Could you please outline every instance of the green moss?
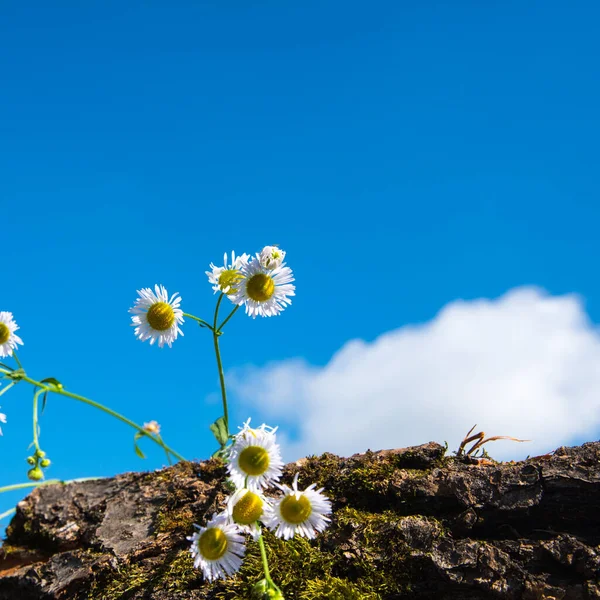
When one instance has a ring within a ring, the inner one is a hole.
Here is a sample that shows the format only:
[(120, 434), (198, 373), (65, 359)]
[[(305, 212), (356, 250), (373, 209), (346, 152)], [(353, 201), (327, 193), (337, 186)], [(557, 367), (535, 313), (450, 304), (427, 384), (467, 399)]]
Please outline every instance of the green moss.
[[(298, 537), (286, 542), (265, 531), (264, 536), (271, 577), (284, 591), (286, 598), (299, 598), (299, 595), (306, 586), (307, 581), (324, 577), (330, 573), (333, 565), (333, 556), (326, 552), (322, 552), (318, 543), (309, 541)], [(263, 567), (258, 544), (254, 542), (249, 542), (243, 565), (236, 577), (228, 579), (221, 583), (214, 598), (229, 598), (236, 597), (249, 598), (254, 584), (264, 577)]]
[(323, 580), (322, 579), (314, 580), (308, 582), (306, 588), (299, 597), (299, 600), (322, 600), (325, 598), (328, 600), (380, 600), (381, 596), (373, 592), (368, 591), (363, 585), (358, 585), (332, 576), (331, 578)]
[(147, 570), (138, 564), (131, 564), (121, 567), (114, 571), (110, 581), (95, 581), (92, 585), (90, 592), (90, 597), (99, 600), (116, 600), (125, 598), (128, 593), (131, 593), (145, 584), (148, 581)]
[(180, 592), (203, 585), (203, 581), (200, 571), (194, 568), (192, 559), (188, 550), (181, 550), (168, 553), (163, 562), (157, 567), (150, 563), (143, 562), (123, 566), (112, 573), (109, 580), (95, 581), (91, 588), (89, 597), (98, 600), (114, 600), (132, 597), (137, 591), (160, 590), (171, 592)]
[(191, 532), (195, 521), (193, 513), (187, 506), (182, 508), (178, 510), (163, 509), (159, 512), (156, 518), (155, 529), (157, 533), (170, 533), (178, 530), (181, 532)]
[[(333, 574), (346, 580), (357, 582), (367, 590), (385, 597), (392, 597), (410, 592), (410, 581), (423, 576), (421, 572), (424, 561), (419, 558), (424, 552), (420, 551), (413, 555), (413, 550), (406, 540), (406, 530), (411, 520), (427, 524), (432, 539), (443, 535), (443, 527), (434, 519), (417, 516), (400, 516), (392, 511), (374, 514), (345, 507), (336, 514), (336, 526), (326, 534), (339, 539), (348, 538), (347, 548), (342, 545), (337, 551), (339, 558), (333, 570)], [(423, 543), (427, 548), (427, 539)]]
[[(400, 512), (416, 510), (404, 492), (411, 489), (410, 480), (416, 480), (429, 475), (430, 469), (416, 466), (425, 459), (416, 453), (414, 457), (394, 454), (378, 455), (368, 454), (346, 461), (328, 453), (319, 458), (309, 458), (301, 467), (300, 486), (315, 482), (334, 502), (335, 510), (331, 526), (314, 540), (298, 538), (285, 542), (268, 531), (264, 533), (271, 575), (289, 600), (378, 600), (382, 598), (405, 597), (411, 593), (411, 581), (423, 581), (429, 577), (430, 560), (427, 555), (434, 540), (446, 534), (443, 524), (434, 519), (421, 516), (405, 516)], [(98, 600), (142, 598), (152, 590), (159, 590), (170, 598), (194, 591), (194, 597), (215, 600), (250, 599), (253, 585), (265, 576), (258, 544), (249, 541), (242, 569), (233, 577), (211, 583), (205, 581), (200, 570), (194, 568), (185, 537), (193, 533), (193, 523), (200, 518), (195, 512), (221, 509), (224, 492), (224, 466), (219, 460), (202, 463), (184, 463), (157, 473), (165, 497), (155, 521), (158, 545), (165, 550), (130, 565), (124, 565), (93, 584), (89, 597)], [(398, 496), (398, 479), (402, 478), (402, 499), (390, 503), (391, 495)], [(195, 477), (212, 485), (189, 485)], [(385, 507), (394, 509), (380, 512)]]
[[(274, 580), (282, 589), (286, 597), (301, 600), (324, 598), (332, 600), (371, 600), (410, 594), (411, 578), (423, 576), (420, 570), (427, 561), (418, 557), (425, 552), (413, 555), (411, 547), (404, 539), (410, 520), (429, 523), (432, 537), (440, 536), (443, 528), (435, 520), (421, 517), (402, 517), (391, 511), (379, 515), (351, 508), (344, 508), (336, 513), (336, 523), (313, 542), (299, 537), (285, 543), (266, 531), (265, 539), (271, 574)], [(249, 543), (243, 566), (237, 576), (219, 583), (209, 595), (220, 600), (235, 598), (249, 598), (253, 584), (264, 577), (258, 544)]]
[(189, 484), (190, 480), (197, 479), (201, 481), (223, 481), (225, 473), (222, 461), (212, 459), (203, 463), (181, 462), (174, 466), (164, 469), (156, 474), (166, 492), (165, 499), (155, 521), (155, 533), (179, 533), (187, 535), (193, 530), (193, 524), (197, 518), (189, 507), (193, 500), (196, 493)]
[(193, 567), (193, 560), (189, 551), (186, 549), (176, 552), (171, 560), (167, 561), (166, 565), (155, 574), (152, 580), (153, 587), (172, 592), (179, 592), (194, 588), (200, 587), (203, 583), (201, 572)]
[(0, 558), (7, 558), (12, 555), (19, 554), (29, 551), (28, 550), (19, 546), (10, 545), (5, 543), (0, 548)]
[(389, 506), (390, 494), (396, 495), (398, 481), (401, 477), (405, 486), (410, 486), (410, 480), (418, 480), (428, 476), (432, 469), (439, 467), (445, 462), (444, 449), (440, 447), (438, 453), (426, 454), (418, 450), (405, 452), (398, 454), (392, 452), (379, 454), (369, 451), (353, 459), (341, 459), (335, 455), (326, 453), (319, 457), (311, 456), (300, 467), (300, 482), (314, 483), (326, 489), (326, 494), (331, 498), (355, 507), (377, 512), (383, 506)]

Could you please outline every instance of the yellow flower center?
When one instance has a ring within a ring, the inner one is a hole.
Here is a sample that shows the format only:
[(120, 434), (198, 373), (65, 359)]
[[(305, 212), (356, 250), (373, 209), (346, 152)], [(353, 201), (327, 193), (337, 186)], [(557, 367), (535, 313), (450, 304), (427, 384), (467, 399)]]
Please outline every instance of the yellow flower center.
[(275, 284), (273, 279), (265, 273), (258, 273), (250, 277), (246, 285), (246, 290), (249, 297), (256, 302), (264, 302), (268, 300), (273, 296), (275, 289)]
[(305, 522), (310, 516), (312, 512), (312, 507), (309, 500), (304, 495), (300, 495), (298, 500), (294, 494), (286, 496), (281, 502), (280, 507), (281, 515), (286, 522), (296, 525)]
[(233, 269), (225, 270), (219, 275), (218, 281), (219, 287), (223, 290), (229, 288), (227, 292), (228, 296), (238, 291), (232, 287), (239, 282), (244, 277), (237, 270)]
[(0, 323), (0, 344), (4, 344), (9, 341), (10, 337), (10, 330), (8, 326), (4, 323)]
[(175, 323), (175, 314), (171, 305), (165, 302), (155, 302), (148, 310), (146, 316), (148, 323), (154, 330), (161, 331), (168, 330)]
[(220, 528), (210, 528), (203, 533), (198, 540), (198, 548), (201, 555), (208, 560), (216, 560), (222, 557), (227, 552), (228, 542), (225, 534)]
[(234, 522), (243, 525), (249, 525), (257, 521), (262, 516), (263, 510), (263, 501), (258, 495), (252, 492), (248, 491), (235, 505), (232, 512)]
[(262, 446), (248, 446), (239, 454), (239, 465), (242, 471), (251, 476), (256, 476), (264, 474), (269, 467), (270, 461), (268, 452)]

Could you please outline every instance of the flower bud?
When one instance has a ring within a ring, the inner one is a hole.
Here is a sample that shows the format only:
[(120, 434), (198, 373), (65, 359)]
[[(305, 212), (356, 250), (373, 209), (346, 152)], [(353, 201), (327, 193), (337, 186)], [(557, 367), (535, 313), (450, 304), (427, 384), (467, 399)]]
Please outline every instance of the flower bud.
[(30, 469), (27, 474), (28, 478), (33, 481), (38, 481), (42, 480), (44, 476), (43, 475), (42, 471), (39, 467), (35, 467), (35, 468)]
[(38, 449), (36, 451), (34, 455), (40, 458), (44, 458), (46, 455), (45, 451)]
[(35, 466), (36, 462), (35, 458), (36, 457), (30, 456), (26, 458), (28, 464), (33, 466), (34, 464)]
[(266, 579), (263, 579), (258, 582), (252, 587), (252, 598), (261, 599), (268, 597), (266, 594), (268, 591), (269, 585)]
[(50, 459), (45, 458), (40, 461), (40, 465), (42, 468), (46, 468), (50, 466), (51, 462)]
[(275, 246), (265, 246), (259, 256), (260, 263), (265, 269), (273, 270), (281, 266), (285, 257), (286, 252), (282, 250)]

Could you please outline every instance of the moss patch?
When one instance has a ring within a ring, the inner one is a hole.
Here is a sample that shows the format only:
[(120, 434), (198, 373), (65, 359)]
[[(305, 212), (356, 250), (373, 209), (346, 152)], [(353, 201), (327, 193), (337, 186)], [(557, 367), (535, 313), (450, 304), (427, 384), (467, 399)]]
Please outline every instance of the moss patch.
[(325, 599), (332, 600), (380, 600), (381, 596), (368, 590), (361, 584), (356, 584), (334, 577), (324, 580), (317, 579), (308, 582), (306, 588), (299, 597), (300, 600), (321, 600)]
[(116, 600), (129, 597), (130, 594), (146, 583), (148, 579), (147, 572), (141, 565), (135, 564), (121, 566), (112, 573), (112, 578), (108, 581), (95, 581), (92, 585), (90, 592), (90, 598), (96, 598), (99, 600)]

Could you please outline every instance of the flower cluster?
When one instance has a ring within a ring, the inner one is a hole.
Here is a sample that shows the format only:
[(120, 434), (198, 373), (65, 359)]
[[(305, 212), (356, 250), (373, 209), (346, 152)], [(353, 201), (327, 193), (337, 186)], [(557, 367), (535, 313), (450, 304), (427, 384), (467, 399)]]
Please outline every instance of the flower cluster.
[[(251, 428), (248, 420), (234, 438), (232, 445), (228, 448), (226, 457), (229, 478), (237, 490), (227, 499), (224, 511), (213, 516), (204, 528), (196, 525), (197, 531), (189, 538), (195, 567), (202, 569), (205, 578), (210, 581), (232, 575), (240, 568), (245, 552), (245, 540), (242, 534), (248, 534), (258, 541), (261, 536), (261, 524), (269, 528), (278, 537), (288, 540), (297, 535), (312, 539), (327, 527), (331, 510), (331, 501), (313, 483), (304, 490), (298, 490), (298, 473), (294, 478), (292, 487), (278, 484), (282, 474), (283, 463), (279, 447), (276, 441), (276, 429), (263, 425), (257, 428)], [(273, 485), (281, 491), (278, 498), (266, 497), (264, 491)]]
[(245, 306), (246, 313), (254, 318), (258, 316), (268, 317), (279, 314), (287, 305), (291, 304), (290, 297), (295, 295), (295, 287), (292, 283), (294, 279), (291, 269), (285, 265), (284, 260), (286, 253), (276, 246), (267, 246), (253, 257), (243, 254), (236, 258), (233, 251), (231, 255), (231, 261), (228, 265), (227, 254), (224, 255), (224, 267), (217, 267), (211, 263), (211, 271), (206, 272), (214, 291), (225, 293), (233, 303), (240, 306)]
[[(267, 246), (253, 257), (245, 253), (237, 257), (233, 250), (229, 259), (225, 252), (223, 267), (210, 262), (210, 269), (206, 274), (214, 292), (223, 294), (236, 306), (244, 306), (246, 313), (253, 318), (257, 316), (268, 317), (277, 315), (291, 304), (291, 297), (295, 295), (294, 277), (291, 269), (285, 265), (284, 260), (286, 253), (277, 246)], [(184, 316), (189, 317), (181, 309), (181, 296), (177, 293), (170, 296), (163, 285), (155, 285), (154, 291), (150, 288), (138, 289), (138, 297), (130, 310), (135, 336), (141, 341), (149, 340), (151, 345), (158, 341), (158, 346), (162, 348), (166, 343), (170, 348), (179, 334), (183, 335), (180, 325), (184, 323)], [(0, 313), (0, 356), (2, 356), (2, 330), (1, 315), (11, 313)], [(14, 336), (19, 343), (20, 339)]]

